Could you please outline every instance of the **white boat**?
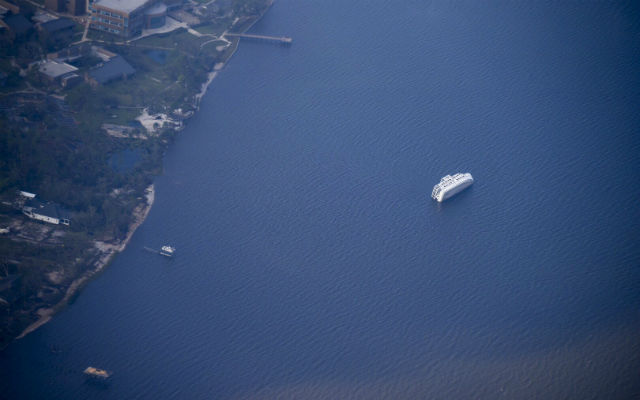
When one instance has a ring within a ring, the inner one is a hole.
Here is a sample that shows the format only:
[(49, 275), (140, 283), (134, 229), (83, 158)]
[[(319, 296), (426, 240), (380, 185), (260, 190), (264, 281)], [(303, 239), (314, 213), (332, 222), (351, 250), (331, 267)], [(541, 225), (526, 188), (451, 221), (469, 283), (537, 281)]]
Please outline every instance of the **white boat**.
[(170, 246), (164, 245), (166, 246), (162, 246), (160, 252), (158, 253), (164, 256), (171, 257), (174, 255), (175, 249), (175, 248)]
[(473, 184), (474, 180), (470, 173), (457, 173), (454, 175), (447, 175), (441, 178), (440, 182), (434, 186), (431, 197), (439, 202), (441, 202), (460, 192)]

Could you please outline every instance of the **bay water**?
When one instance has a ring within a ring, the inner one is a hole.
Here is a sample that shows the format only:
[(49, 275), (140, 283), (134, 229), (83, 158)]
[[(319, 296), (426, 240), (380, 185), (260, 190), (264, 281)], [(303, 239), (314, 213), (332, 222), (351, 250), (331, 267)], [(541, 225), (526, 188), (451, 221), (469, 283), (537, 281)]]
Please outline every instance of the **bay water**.
[[(640, 13), (634, 2), (308, 1), (278, 0), (250, 33), (293, 36), (290, 48), (247, 40), (212, 84), (198, 111), (166, 155), (163, 174), (156, 179), (155, 205), (125, 251), (62, 312), (42, 328), (9, 346), (0, 356), (0, 392), (3, 398), (188, 399), (284, 398), (313, 399), (363, 398), (414, 399), (638, 398), (640, 394), (640, 174)], [(432, 187), (442, 176), (458, 172), (471, 172), (477, 183), (441, 205), (430, 198)], [(87, 383), (81, 373), (89, 365), (114, 371), (113, 381), (104, 386)], [(177, 247), (176, 257), (168, 259), (143, 251), (144, 246), (156, 248), (166, 244)]]

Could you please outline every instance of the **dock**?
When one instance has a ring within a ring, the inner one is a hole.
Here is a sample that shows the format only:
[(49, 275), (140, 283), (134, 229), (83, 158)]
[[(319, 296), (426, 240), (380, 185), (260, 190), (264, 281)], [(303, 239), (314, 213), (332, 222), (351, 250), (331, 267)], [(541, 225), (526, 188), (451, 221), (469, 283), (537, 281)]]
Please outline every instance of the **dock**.
[(256, 40), (260, 40), (264, 41), (275, 42), (284, 45), (291, 45), (293, 40), (291, 37), (281, 36), (256, 35), (252, 34), (228, 33), (226, 33), (225, 36), (236, 37)]

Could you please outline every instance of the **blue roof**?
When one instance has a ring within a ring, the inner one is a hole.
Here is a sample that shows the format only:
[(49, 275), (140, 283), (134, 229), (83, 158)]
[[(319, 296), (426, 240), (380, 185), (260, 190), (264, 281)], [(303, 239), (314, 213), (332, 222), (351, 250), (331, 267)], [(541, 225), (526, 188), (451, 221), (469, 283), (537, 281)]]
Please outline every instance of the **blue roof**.
[(34, 25), (30, 22), (29, 22), (27, 18), (20, 14), (12, 15), (5, 18), (4, 21), (14, 33), (18, 35), (22, 35), (28, 32)]
[(41, 28), (49, 33), (54, 33), (58, 31), (66, 29), (75, 27), (75, 23), (71, 20), (66, 18), (61, 18), (53, 20), (40, 24)]
[(120, 79), (124, 76), (129, 76), (135, 74), (135, 69), (122, 57), (118, 55), (112, 58), (101, 66), (91, 71), (90, 76), (96, 81), (101, 84), (104, 84), (116, 79)]

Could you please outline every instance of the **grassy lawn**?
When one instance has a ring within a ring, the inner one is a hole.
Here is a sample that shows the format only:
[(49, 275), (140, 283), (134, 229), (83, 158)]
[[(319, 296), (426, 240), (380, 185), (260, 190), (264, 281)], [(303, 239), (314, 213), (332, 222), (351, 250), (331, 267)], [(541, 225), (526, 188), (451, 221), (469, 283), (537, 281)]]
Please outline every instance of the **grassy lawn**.
[[(94, 88), (84, 84), (70, 90), (68, 100), (73, 107), (83, 110), (76, 115), (83, 126), (93, 129), (98, 129), (102, 123), (127, 124), (140, 114), (140, 109), (129, 109), (125, 107), (151, 107), (150, 113), (161, 112), (169, 112), (177, 108), (188, 109), (194, 94), (198, 92), (208, 73), (216, 63), (224, 60), (230, 53), (230, 49), (219, 51), (215, 48), (226, 43), (222, 41), (211, 41), (211, 37), (197, 37), (189, 33), (183, 28), (167, 34), (147, 37), (129, 44), (105, 44), (106, 48), (122, 56), (136, 69), (136, 73), (128, 79), (113, 82)], [(152, 57), (151, 51), (161, 52), (162, 58)], [(201, 47), (206, 41), (211, 43)]]
[(110, 109), (111, 112), (107, 119), (104, 123), (116, 124), (121, 125), (128, 125), (130, 121), (136, 120), (134, 119), (142, 113), (142, 109), (123, 109), (117, 108), (119, 109)]
[(207, 23), (194, 28), (197, 31), (203, 34), (211, 34), (216, 36), (220, 36), (230, 25), (231, 21), (227, 19), (216, 19)]
[(206, 38), (199, 38), (191, 34), (184, 28), (180, 28), (176, 30), (165, 34), (160, 34), (146, 37), (132, 43), (133, 46), (140, 45), (153, 47), (174, 48), (180, 45), (181, 48), (188, 52), (190, 48), (195, 48), (198, 44)]
[(87, 36), (88, 39), (98, 41), (109, 43), (122, 41), (123, 39), (114, 35), (101, 31), (93, 29), (89, 29)]

